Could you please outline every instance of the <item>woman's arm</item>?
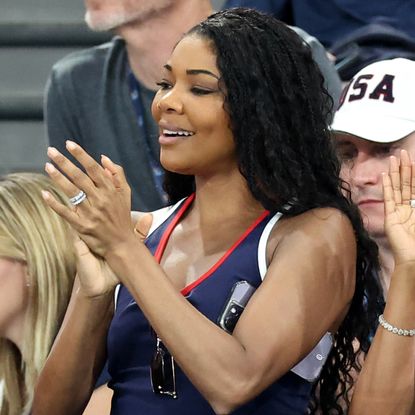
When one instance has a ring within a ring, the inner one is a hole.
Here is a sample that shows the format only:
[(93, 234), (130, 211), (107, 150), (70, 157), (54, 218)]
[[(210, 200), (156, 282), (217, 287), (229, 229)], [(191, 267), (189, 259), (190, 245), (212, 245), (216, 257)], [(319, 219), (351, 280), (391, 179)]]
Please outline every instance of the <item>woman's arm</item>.
[(284, 374), (300, 360), (307, 355), (325, 333), (337, 327), (346, 313), (354, 291), (356, 250), (355, 238), (350, 222), (338, 211), (327, 209), (311, 211), (297, 217), (288, 219), (279, 224), (269, 244), (274, 247), (269, 254), (270, 264), (265, 280), (253, 296), (236, 327), (233, 335), (229, 335), (194, 308), (176, 289), (137, 235), (131, 231), (130, 215), (125, 196), (128, 192), (123, 181), (122, 168), (111, 166), (109, 159), (103, 161), (104, 168), (114, 169), (120, 180), (117, 189), (105, 178), (99, 165), (78, 146), (72, 144), (67, 147), (85, 168), (88, 175), (83, 174), (61, 155), (50, 154), (53, 160), (73, 182), (69, 185), (64, 177), (55, 172), (51, 176), (70, 196), (83, 189), (89, 198), (74, 212), (60, 205), (51, 197), (46, 199), (47, 203), (79, 232), (82, 238), (94, 252), (105, 258), (113, 270), (134, 297), (149, 321), (192, 382), (210, 403), (217, 413), (227, 413), (251, 399)]
[[(309, 212), (282, 225), (285, 236), (279, 241), (264, 281), (250, 300), (232, 335), (226, 333), (200, 313), (175, 289), (163, 271), (144, 245), (131, 241), (110, 252), (105, 259), (127, 287), (154, 328), (191, 381), (206, 398), (217, 414), (228, 413), (258, 395), (268, 386), (287, 372), (299, 361), (308, 354), (326, 332), (338, 326), (346, 313), (353, 294), (355, 273), (355, 241), (350, 223), (337, 212), (326, 210)], [(297, 260), (301, 252), (301, 261)]]
[[(389, 176), (384, 175), (385, 223), (385, 230), (394, 256), (395, 266), (386, 300), (384, 315), (385, 320), (394, 326), (404, 329), (415, 329), (415, 209), (410, 206), (410, 199), (415, 199), (415, 170), (406, 151), (402, 151), (400, 169), (396, 159), (392, 157)], [(387, 330), (379, 325), (375, 336), (354, 391), (350, 415), (364, 415), (370, 413), (386, 415), (409, 415), (415, 413), (415, 336), (401, 336)]]
[(95, 389), (91, 397), (85, 410), (82, 415), (109, 415), (111, 411), (111, 401), (113, 394), (113, 390), (108, 387), (107, 384), (105, 384), (96, 389)]

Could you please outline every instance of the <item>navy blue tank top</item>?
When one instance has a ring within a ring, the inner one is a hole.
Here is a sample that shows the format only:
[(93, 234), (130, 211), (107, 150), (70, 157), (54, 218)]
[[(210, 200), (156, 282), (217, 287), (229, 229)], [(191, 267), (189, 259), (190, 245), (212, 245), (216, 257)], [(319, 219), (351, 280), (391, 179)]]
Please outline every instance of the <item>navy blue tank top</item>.
[[(182, 371), (176, 361), (176, 388), (178, 399), (157, 395), (152, 391), (150, 376), (150, 363), (156, 347), (156, 339), (146, 318), (126, 288), (121, 286), (118, 294), (115, 313), (108, 333), (108, 359), (111, 378), (109, 385), (114, 391), (111, 415), (214, 415), (214, 411)], [(263, 230), (273, 215), (265, 211), (244, 233), (213, 267), (181, 291), (184, 296), (197, 310), (216, 323), (234, 285), (238, 281), (247, 281), (256, 288), (262, 283), (258, 265), (258, 245)], [(290, 371), (253, 400), (234, 411), (233, 415), (304, 415), (310, 398), (311, 384)], [(161, 225), (150, 234), (146, 241), (146, 245), (156, 258), (160, 260), (169, 237), (175, 226), (193, 200), (193, 195), (179, 205)]]

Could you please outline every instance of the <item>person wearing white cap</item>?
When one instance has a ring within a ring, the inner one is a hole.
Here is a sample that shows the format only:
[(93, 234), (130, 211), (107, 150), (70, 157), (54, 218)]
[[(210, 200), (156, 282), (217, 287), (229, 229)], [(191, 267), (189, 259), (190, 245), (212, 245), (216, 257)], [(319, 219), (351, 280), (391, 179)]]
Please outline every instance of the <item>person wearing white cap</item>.
[(415, 164), (411, 163), (415, 158), (415, 62), (400, 58), (373, 63), (358, 72), (343, 92), (332, 126), (342, 167), (341, 176), (350, 188), (352, 200), (356, 203), (361, 213), (366, 229), (378, 244), (381, 267), (379, 275), (386, 302), (384, 312), (379, 318), (379, 325), (355, 388), (350, 415), (377, 414), (386, 415), (390, 414), (409, 415), (415, 413), (415, 218)]
[(338, 109), (333, 120), (332, 127), (342, 165), (341, 176), (350, 186), (352, 200), (357, 204), (362, 215), (365, 226), (369, 233), (378, 243), (382, 268), (380, 277), (384, 293), (388, 290), (391, 272), (394, 266), (393, 259), (384, 230), (384, 210), (381, 173), (388, 170), (390, 155), (398, 156), (401, 149), (407, 150), (412, 158), (415, 159), (415, 62), (400, 58), (373, 63), (357, 73), (343, 92)]

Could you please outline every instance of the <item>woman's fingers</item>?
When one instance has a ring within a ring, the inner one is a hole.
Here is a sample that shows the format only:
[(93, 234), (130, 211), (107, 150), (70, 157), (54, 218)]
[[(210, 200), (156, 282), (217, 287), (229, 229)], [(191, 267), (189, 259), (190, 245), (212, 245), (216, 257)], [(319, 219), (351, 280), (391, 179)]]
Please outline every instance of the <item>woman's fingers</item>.
[(389, 215), (395, 211), (395, 207), (394, 192), (390, 176), (386, 173), (382, 173), (382, 180), (384, 199), (384, 204), (385, 216)]
[(382, 178), (385, 206), (385, 214), (389, 214), (395, 211), (397, 205), (409, 205), (412, 198), (415, 199), (415, 164), (411, 162), (411, 158), (406, 150), (401, 150), (400, 155), (400, 161), (394, 156), (390, 156), (389, 174), (383, 173)]
[(75, 247), (78, 257), (83, 257), (81, 256), (89, 255), (91, 252), (88, 246), (82, 239), (78, 238), (75, 242)]
[(81, 169), (76, 166), (67, 158), (62, 154), (54, 147), (49, 147), (47, 153), (49, 157), (55, 164), (64, 174), (69, 180), (77, 189), (82, 190), (89, 196), (94, 193), (95, 186), (91, 179)]
[(108, 185), (108, 181), (104, 173), (104, 170), (101, 165), (94, 160), (81, 146), (72, 141), (68, 140), (66, 143), (66, 148), (70, 153), (83, 167), (87, 173), (89, 177), (97, 187), (103, 187)]
[(144, 240), (147, 236), (150, 230), (153, 220), (153, 214), (149, 213), (140, 217), (140, 218), (136, 223), (134, 230), (136, 234), (140, 237), (141, 240)]
[(390, 158), (389, 173), (390, 179), (393, 192), (393, 198), (395, 203), (397, 204), (401, 204), (402, 202), (401, 186), (400, 177), (399, 161), (398, 160), (395, 156), (391, 156)]
[[(45, 164), (45, 170), (49, 176), (63, 191), (69, 198), (72, 198), (79, 194), (80, 190), (64, 175), (49, 162)], [(82, 203), (84, 203), (88, 200), (86, 200)]]
[(409, 204), (410, 202), (412, 189), (411, 188), (411, 175), (412, 177), (411, 161), (408, 152), (405, 150), (401, 150), (400, 157), (400, 180), (402, 192), (402, 204)]
[(51, 208), (60, 216), (65, 220), (77, 231), (79, 223), (79, 218), (77, 214), (72, 210), (68, 207), (57, 201), (53, 195), (49, 192), (44, 190), (42, 192), (42, 196), (46, 204)]
[(124, 171), (122, 167), (114, 163), (108, 156), (102, 155), (101, 158), (101, 163), (103, 167), (108, 173), (115, 187), (119, 189), (124, 189), (129, 187), (126, 179)]
[(415, 200), (415, 162), (411, 162), (411, 200)]

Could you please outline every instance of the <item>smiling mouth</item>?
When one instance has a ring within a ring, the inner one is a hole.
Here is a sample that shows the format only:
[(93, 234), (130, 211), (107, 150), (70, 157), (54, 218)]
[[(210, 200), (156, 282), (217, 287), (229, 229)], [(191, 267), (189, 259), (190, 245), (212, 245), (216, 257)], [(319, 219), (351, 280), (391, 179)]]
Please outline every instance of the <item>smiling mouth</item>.
[(175, 131), (173, 130), (163, 129), (162, 132), (163, 135), (169, 137), (186, 137), (193, 136), (194, 134), (193, 132), (185, 130), (179, 130)]

